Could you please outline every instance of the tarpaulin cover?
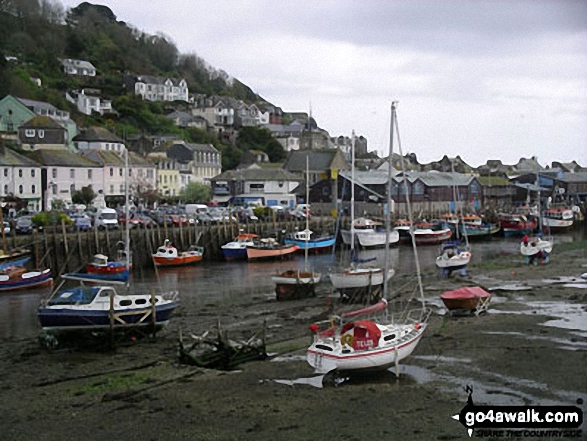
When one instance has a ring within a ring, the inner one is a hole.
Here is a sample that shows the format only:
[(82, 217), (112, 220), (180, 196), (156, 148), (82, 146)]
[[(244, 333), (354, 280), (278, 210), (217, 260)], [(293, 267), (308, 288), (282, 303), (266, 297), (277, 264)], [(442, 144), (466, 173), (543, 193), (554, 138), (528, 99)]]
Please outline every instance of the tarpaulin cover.
[(465, 287), (455, 290), (446, 292), (440, 295), (441, 299), (461, 299), (484, 298), (492, 295), (480, 287)]

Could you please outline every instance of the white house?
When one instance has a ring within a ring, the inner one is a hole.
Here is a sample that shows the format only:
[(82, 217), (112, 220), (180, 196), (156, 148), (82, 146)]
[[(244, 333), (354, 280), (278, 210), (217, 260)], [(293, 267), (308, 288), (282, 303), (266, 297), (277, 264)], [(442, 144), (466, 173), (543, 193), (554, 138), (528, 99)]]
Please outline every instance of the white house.
[(72, 204), (72, 194), (81, 188), (90, 186), (95, 193), (103, 190), (103, 184), (104, 180), (103, 171), (103, 167), (99, 164), (77, 154), (59, 150), (37, 150), (28, 156), (40, 165), (41, 169), (41, 177), (43, 200), (43, 210), (50, 210), (56, 199), (67, 205)]
[(145, 75), (134, 77), (129, 77), (132, 79), (126, 81), (129, 87), (133, 90), (136, 95), (141, 95), (142, 98), (151, 101), (167, 102), (176, 101), (189, 101), (189, 92), (187, 82), (183, 79), (169, 78)]
[(167, 151), (167, 157), (176, 161), (179, 165), (184, 164), (183, 169), (180, 169), (180, 175), (182, 180), (180, 184), (182, 189), (191, 181), (202, 183), (210, 184), (210, 179), (221, 173), (221, 153), (210, 144), (196, 144), (175, 142)]
[(73, 142), (75, 146), (79, 151), (88, 150), (115, 151), (118, 152), (124, 152), (126, 148), (122, 139), (104, 128), (95, 126), (84, 130), (78, 135), (73, 138)]
[(70, 102), (76, 105), (79, 111), (87, 115), (91, 115), (93, 111), (102, 114), (112, 112), (112, 104), (110, 100), (102, 99), (100, 96), (100, 91), (92, 89), (82, 89), (81, 92), (73, 91), (66, 93), (66, 99)]
[(0, 145), (0, 196), (8, 196), (12, 195), (22, 200), (27, 201), (28, 209), (32, 211), (39, 211), (41, 207), (42, 192), (41, 185), (41, 166), (33, 160), (10, 149)]
[(62, 59), (61, 62), (63, 66), (65, 73), (71, 75), (92, 76), (92, 77), (96, 76), (96, 68), (90, 62), (82, 60), (66, 59)]

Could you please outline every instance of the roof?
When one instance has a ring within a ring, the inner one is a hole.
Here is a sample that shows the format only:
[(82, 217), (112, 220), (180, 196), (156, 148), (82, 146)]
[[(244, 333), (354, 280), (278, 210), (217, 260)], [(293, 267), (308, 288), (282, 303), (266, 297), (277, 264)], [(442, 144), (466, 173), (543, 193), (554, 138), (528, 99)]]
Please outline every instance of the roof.
[[(90, 160), (103, 165), (108, 165), (125, 166), (125, 159), (122, 152), (103, 150), (88, 150), (80, 151), (81, 155)], [(129, 164), (133, 166), (155, 166), (152, 162), (138, 154), (134, 152), (129, 152)]]
[(185, 143), (184, 145), (190, 150), (194, 152), (198, 151), (201, 152), (212, 152), (216, 153), (219, 151), (211, 144), (201, 144)]
[(50, 117), (37, 115), (32, 118), (20, 126), (22, 128), (30, 128), (28, 127), (40, 128), (57, 129), (66, 130), (59, 123)]
[(579, 182), (587, 182), (587, 172), (576, 172), (574, 173), (564, 173), (563, 177), (559, 178), (560, 181), (569, 183), (574, 182), (572, 183)]
[(89, 69), (95, 69), (94, 65), (88, 61), (83, 60), (67, 59), (62, 59), (61, 61), (63, 65), (72, 65), (76, 67), (84, 68)]
[(230, 180), (249, 181), (253, 180), (268, 181), (302, 181), (303, 179), (299, 176), (282, 169), (251, 168), (244, 168), (242, 169), (226, 171), (214, 177), (215, 180)]
[(58, 166), (81, 167), (99, 167), (102, 165), (78, 154), (72, 153), (67, 151), (59, 150), (42, 149), (27, 154), (28, 157), (42, 165), (47, 166)]
[(443, 187), (450, 186), (468, 186), (474, 178), (473, 176), (459, 173), (433, 172), (422, 172), (420, 173), (414, 172), (407, 173), (423, 181), (425, 185), (432, 187), (439, 186)]
[(9, 148), (0, 145), (0, 166), (25, 166), (38, 167), (41, 165), (29, 158)]
[[(306, 156), (309, 156), (310, 171), (319, 171), (330, 170), (331, 168), (346, 169), (346, 164), (343, 153), (338, 149), (327, 149), (325, 150), (299, 150), (290, 152), (284, 164), (284, 169), (294, 172), (305, 172), (306, 168)], [(337, 162), (337, 156), (339, 160)]]
[(48, 109), (54, 111), (58, 110), (57, 109), (57, 108), (51, 104), (44, 102), (27, 99), (21, 98), (15, 98), (18, 100), (24, 105), (28, 107), (32, 107), (40, 109)]
[(511, 185), (511, 182), (507, 179), (502, 177), (496, 176), (479, 176), (477, 178), (481, 185), (486, 186), (506, 186)]
[(82, 132), (74, 137), (73, 140), (75, 142), (79, 141), (92, 142), (107, 142), (124, 143), (124, 141), (120, 138), (106, 129), (106, 128), (96, 126), (92, 126), (92, 127), (82, 130)]
[(163, 84), (168, 80), (169, 80), (175, 85), (179, 85), (179, 83), (183, 80), (181, 79), (173, 78), (148, 75), (141, 75), (136, 77), (136, 81), (138, 82), (142, 82), (146, 84)]
[[(354, 175), (355, 182), (359, 183), (363, 185), (385, 185), (388, 180), (388, 175), (387, 171), (363, 171), (355, 170)], [(340, 175), (349, 180), (351, 180), (351, 171), (345, 171), (340, 173)]]

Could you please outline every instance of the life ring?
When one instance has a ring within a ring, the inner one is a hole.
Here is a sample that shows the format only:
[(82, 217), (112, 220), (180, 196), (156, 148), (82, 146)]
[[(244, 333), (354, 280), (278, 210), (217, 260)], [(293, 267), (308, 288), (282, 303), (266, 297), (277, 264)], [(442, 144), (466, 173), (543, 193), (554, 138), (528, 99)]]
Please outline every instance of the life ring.
[(344, 345), (352, 346), (354, 340), (353, 335), (349, 334), (344, 334), (341, 338), (341, 344)]

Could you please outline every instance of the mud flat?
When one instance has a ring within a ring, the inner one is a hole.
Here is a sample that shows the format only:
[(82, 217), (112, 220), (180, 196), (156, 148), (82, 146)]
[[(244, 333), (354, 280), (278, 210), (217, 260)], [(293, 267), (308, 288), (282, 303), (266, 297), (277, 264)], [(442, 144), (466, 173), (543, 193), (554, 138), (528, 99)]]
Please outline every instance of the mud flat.
[[(506, 255), (480, 265), (472, 265), (467, 276), (441, 280), (436, 272), (424, 275), (426, 301), (434, 310), (426, 334), (410, 359), (403, 364), (399, 381), (391, 372), (336, 381), (316, 375), (303, 358), (310, 339), (307, 327), (312, 321), (329, 316), (324, 287), (315, 298), (285, 303), (275, 303), (273, 294), (260, 295), (251, 302), (220, 301), (195, 310), (185, 295), (176, 319), (153, 341), (144, 340), (119, 346), (112, 352), (43, 349), (35, 338), (0, 341), (0, 390), (2, 439), (13, 440), (275, 440), (468, 439), (464, 427), (450, 418), (464, 406), (467, 396), (465, 386), (472, 386), (476, 404), (551, 404), (576, 405), (578, 398), (587, 403), (586, 367), (587, 363), (587, 290), (578, 276), (587, 272), (587, 243), (572, 243), (556, 248), (548, 265), (527, 267), (517, 255)], [(218, 319), (235, 337), (256, 331), (266, 321), (269, 352), (276, 355), (272, 360), (246, 363), (238, 371), (222, 372), (177, 364), (177, 332), (200, 334), (213, 327)], [(452, 317), (444, 313), (437, 295), (465, 284), (479, 284), (495, 294), (488, 313), (478, 317)]]

